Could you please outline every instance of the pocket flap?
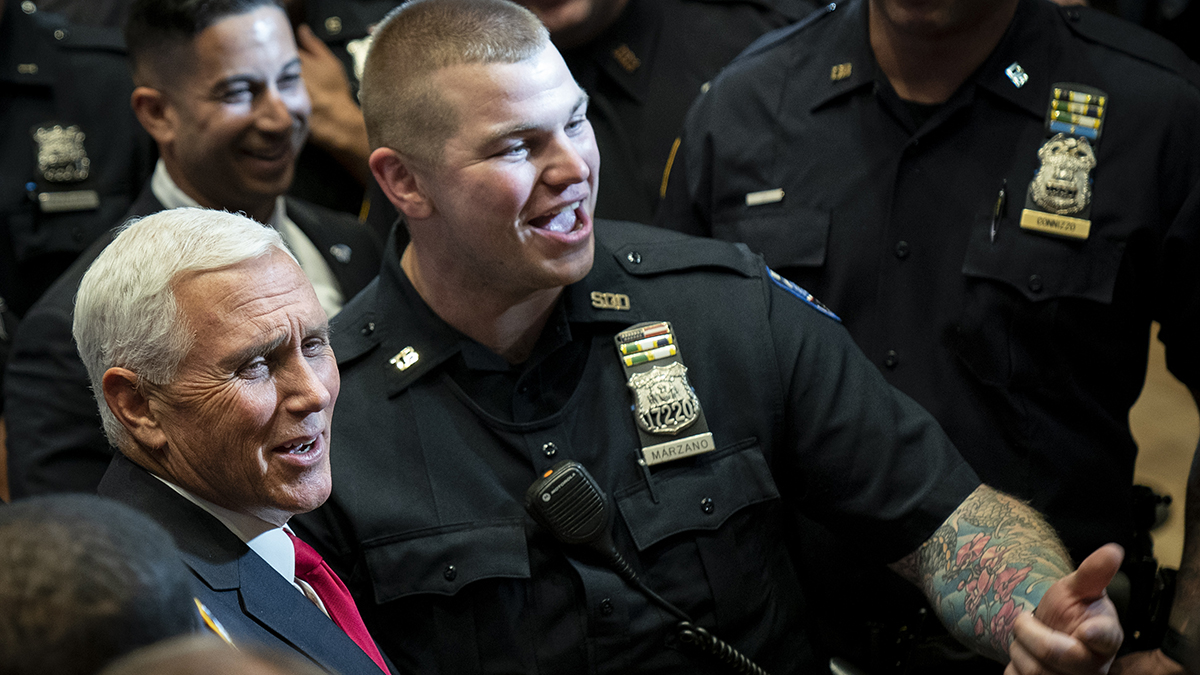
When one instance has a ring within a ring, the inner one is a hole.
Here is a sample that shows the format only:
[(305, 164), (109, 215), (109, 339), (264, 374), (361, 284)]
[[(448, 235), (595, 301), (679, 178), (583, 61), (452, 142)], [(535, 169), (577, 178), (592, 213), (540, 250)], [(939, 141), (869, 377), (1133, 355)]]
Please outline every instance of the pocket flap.
[(1105, 239), (1095, 233), (1086, 240), (1076, 241), (1021, 230), (1010, 221), (1001, 222), (998, 235), (992, 239), (990, 217), (979, 216), (974, 226), (961, 272), (967, 276), (1000, 281), (1014, 288), (1031, 301), (1073, 296), (1110, 305), (1125, 246), (1124, 242)]
[(373, 584), (376, 602), (381, 603), (416, 594), (453, 595), (468, 583), (487, 578), (530, 578), (530, 570), (524, 523), (518, 519), (445, 526), (384, 539), (377, 543), (369, 543), (365, 551), (365, 559)]
[(640, 552), (672, 535), (689, 530), (716, 530), (733, 514), (746, 506), (778, 498), (779, 494), (766, 462), (755, 441), (747, 441), (715, 454), (711, 459), (703, 459), (691, 467), (661, 470), (652, 475), (655, 503), (646, 484), (642, 482), (618, 492), (616, 498), (619, 509)]

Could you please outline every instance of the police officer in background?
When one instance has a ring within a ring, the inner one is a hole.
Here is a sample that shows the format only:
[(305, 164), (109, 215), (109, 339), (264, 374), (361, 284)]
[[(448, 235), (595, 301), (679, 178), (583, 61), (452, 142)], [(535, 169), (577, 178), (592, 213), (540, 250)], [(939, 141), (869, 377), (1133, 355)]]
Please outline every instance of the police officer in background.
[(761, 34), (797, 21), (818, 6), (809, 0), (518, 0), (543, 21), (580, 86), (590, 95), (589, 115), (604, 162), (601, 169), (602, 190), (596, 212), (602, 217), (650, 223), (659, 199), (664, 175), (673, 155), (673, 144), (690, 104), (709, 81), (728, 62)]
[[(673, 229), (747, 243), (781, 273), (826, 301), (888, 380), (930, 410), (985, 481), (1018, 495), (1046, 514), (1077, 559), (1105, 540), (1132, 545), (1134, 445), (1127, 415), (1144, 382), (1151, 319), (1159, 320), (1170, 370), (1195, 392), (1200, 386), (1200, 127), (1197, 67), (1165, 40), (1094, 10), (1030, 0), (847, 0), (735, 61), (692, 109), (657, 224)], [(1134, 575), (1134, 612), (1146, 611), (1153, 561), (1146, 576)], [(1200, 608), (1193, 593), (1182, 589), (1173, 627)], [(1200, 555), (1184, 559), (1180, 584), (1194, 586)], [(1178, 667), (1151, 651), (1134, 657), (1170, 672)], [(1190, 542), (1197, 542), (1198, 519), (1189, 518)], [(1141, 551), (1128, 562), (1144, 567)], [(835, 625), (842, 635), (864, 634)]]
[(0, 295), (19, 317), (96, 237), (110, 227), (126, 211), (152, 170), (155, 156), (152, 143), (129, 111), (129, 98), (133, 89), (122, 39), (118, 33), (107, 29), (69, 25), (63, 18), (40, 11), (32, 0), (0, 0), (0, 93), (5, 101), (0, 113)]

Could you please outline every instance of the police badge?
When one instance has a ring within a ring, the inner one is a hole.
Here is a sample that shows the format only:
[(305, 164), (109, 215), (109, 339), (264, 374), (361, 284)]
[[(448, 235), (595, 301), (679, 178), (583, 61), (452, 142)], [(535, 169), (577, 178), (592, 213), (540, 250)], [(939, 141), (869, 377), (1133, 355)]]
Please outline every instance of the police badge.
[(1066, 82), (1053, 85), (1045, 123), (1048, 138), (1037, 152), (1040, 166), (1030, 184), (1020, 223), (1022, 229), (1051, 235), (1085, 240), (1090, 234), (1090, 210), (1092, 198), (1092, 171), (1097, 165), (1095, 147), (1100, 139), (1108, 96), (1099, 89)]
[(76, 124), (66, 128), (57, 124), (51, 127), (36, 128), (33, 132), (33, 137), (37, 144), (37, 165), (39, 171), (46, 181), (54, 183), (69, 183), (84, 181), (89, 175), (90, 161), (85, 150), (83, 143), (86, 136)]
[(35, 156), (38, 180), (28, 184), (29, 196), (36, 202), (43, 213), (53, 213), (96, 209), (100, 206), (99, 194), (94, 190), (87, 189), (81, 190), (64, 189), (58, 186), (84, 181), (90, 176), (90, 160), (84, 147), (85, 133), (76, 125), (64, 126), (60, 124), (48, 123), (32, 128), (29, 134), (36, 145)]
[(1030, 187), (1030, 196), (1037, 205), (1049, 212), (1061, 215), (1078, 213), (1089, 205), (1091, 196), (1090, 172), (1096, 165), (1095, 154), (1086, 138), (1076, 138), (1059, 133), (1046, 142), (1037, 152), (1041, 165)]
[(647, 432), (655, 434), (675, 434), (694, 423), (698, 417), (699, 402), (686, 377), (687, 368), (677, 361), (664, 367), (653, 366), (649, 371), (637, 373), (628, 378), (627, 386), (634, 391), (635, 403), (635, 416), (639, 426)]
[[(651, 465), (704, 453), (715, 449), (699, 400), (687, 377), (687, 369), (683, 364), (671, 325), (667, 322), (649, 322), (636, 325), (620, 333), (614, 338), (634, 401), (633, 409), (645, 465)], [(660, 436), (675, 436), (686, 429), (692, 432), (688, 436), (663, 442)]]

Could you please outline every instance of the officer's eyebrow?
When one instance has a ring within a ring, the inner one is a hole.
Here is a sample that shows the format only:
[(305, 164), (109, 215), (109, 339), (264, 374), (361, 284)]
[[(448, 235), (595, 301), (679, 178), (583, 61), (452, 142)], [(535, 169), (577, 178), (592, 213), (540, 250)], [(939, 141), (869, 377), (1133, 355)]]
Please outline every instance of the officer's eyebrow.
[[(485, 142), (485, 146), (490, 146), (508, 138), (523, 135), (531, 131), (542, 129), (542, 125), (531, 123), (526, 123), (522, 124), (516, 124), (489, 135)], [(589, 97), (585, 91), (581, 93), (572, 109), (571, 117), (573, 117), (581, 112), (588, 105)]]

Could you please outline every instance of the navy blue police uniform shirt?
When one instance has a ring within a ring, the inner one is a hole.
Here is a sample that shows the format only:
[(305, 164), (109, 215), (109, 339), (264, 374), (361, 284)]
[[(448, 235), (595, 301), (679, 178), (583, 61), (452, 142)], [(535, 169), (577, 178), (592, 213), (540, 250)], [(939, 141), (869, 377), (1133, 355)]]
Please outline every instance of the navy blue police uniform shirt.
[(588, 113), (602, 157), (600, 189), (596, 211), (598, 217), (650, 223), (659, 200), (664, 171), (669, 164), (687, 109), (711, 78), (749, 44), (765, 33), (790, 24), (810, 13), (817, 5), (811, 0), (631, 0), (615, 23), (585, 46), (563, 50), (563, 56), (578, 83), (590, 96)]
[(5, 103), (0, 113), (0, 298), (20, 317), (85, 248), (124, 214), (153, 169), (155, 153), (151, 140), (133, 116), (129, 102), (133, 86), (122, 39), (116, 30), (71, 25), (60, 17), (39, 11), (32, 1), (11, 0), (5, 4), (0, 25), (0, 89)]
[[(986, 483), (1030, 501), (1056, 527), (1077, 561), (1107, 541), (1132, 544), (1131, 491), (1136, 449), (1127, 414), (1143, 385), (1151, 319), (1160, 321), (1169, 369), (1194, 391), (1200, 388), (1200, 212), (1200, 101), (1195, 66), (1165, 40), (1093, 10), (1020, 0), (1012, 24), (994, 52), (952, 97), (924, 119), (898, 98), (880, 71), (868, 46), (866, 1), (848, 0), (803, 28), (780, 31), (729, 66), (692, 111), (657, 225), (749, 244), (776, 270), (813, 292), (843, 317), (850, 334), (890, 382), (930, 411)], [(1028, 191), (1039, 166), (1039, 151), (1047, 142), (1046, 118), (1054, 87), (1099, 89), (1106, 97), (1090, 180), (1090, 233), (1086, 238), (1054, 236), (1021, 226)]]
[[(867, 559), (890, 563), (917, 549), (979, 482), (928, 414), (885, 382), (839, 324), (770, 278), (762, 260), (743, 248), (633, 224), (598, 220), (595, 266), (585, 279), (566, 288), (528, 360), (514, 367), (437, 318), (407, 281), (394, 246), (388, 249), (380, 276), (344, 308), (335, 321), (333, 341), (343, 382), (334, 424), (333, 493), (324, 507), (291, 521), (348, 582), (371, 632), (399, 669), (417, 672), (718, 672), (720, 667), (668, 647), (675, 622), (597, 561), (563, 547), (524, 513), (524, 493), (533, 481), (562, 459), (579, 461), (594, 475), (612, 503), (616, 543), (647, 585), (771, 672), (826, 672), (806, 634), (820, 607), (807, 614), (792, 559), (801, 542), (791, 524), (801, 512), (856, 540)], [(669, 321), (713, 438), (714, 452), (643, 468), (631, 396), (613, 339), (618, 332), (645, 321)]]

